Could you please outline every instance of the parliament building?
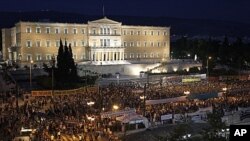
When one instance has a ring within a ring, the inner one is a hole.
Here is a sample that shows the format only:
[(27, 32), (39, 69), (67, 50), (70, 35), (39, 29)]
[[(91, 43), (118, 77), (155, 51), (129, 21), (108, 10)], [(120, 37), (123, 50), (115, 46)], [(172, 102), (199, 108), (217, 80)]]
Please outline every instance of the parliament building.
[(44, 63), (47, 63), (51, 62), (52, 56), (56, 56), (58, 52), (58, 48), (60, 44), (60, 38), (63, 42), (66, 40), (68, 44), (71, 44), (74, 59), (76, 63), (87, 63), (95, 65), (116, 64), (121, 64), (130, 62), (142, 62), (153, 63), (160, 62), (163, 60), (168, 60), (170, 56), (170, 28), (168, 27), (145, 26), (135, 25), (121, 25), (123, 24), (105, 17), (101, 19), (87, 22), (87, 24), (61, 23), (39, 22), (25, 22), (21, 21), (16, 23), (14, 27), (2, 29), (2, 49), (3, 59), (10, 62), (16, 63), (22, 66), (29, 64), (31, 61), (40, 66)]

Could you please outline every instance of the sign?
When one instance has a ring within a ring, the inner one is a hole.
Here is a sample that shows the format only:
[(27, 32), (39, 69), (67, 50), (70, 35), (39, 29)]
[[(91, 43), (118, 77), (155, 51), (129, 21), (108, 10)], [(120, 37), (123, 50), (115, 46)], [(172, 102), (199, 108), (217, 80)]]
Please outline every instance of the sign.
[(195, 78), (183, 78), (182, 81), (184, 83), (194, 82), (198, 82), (201, 81), (201, 78), (197, 78), (193, 77)]
[(161, 121), (166, 120), (172, 119), (173, 114), (172, 116), (172, 114), (169, 114), (165, 115), (161, 115)]
[(249, 141), (250, 135), (250, 125), (230, 125), (230, 141)]

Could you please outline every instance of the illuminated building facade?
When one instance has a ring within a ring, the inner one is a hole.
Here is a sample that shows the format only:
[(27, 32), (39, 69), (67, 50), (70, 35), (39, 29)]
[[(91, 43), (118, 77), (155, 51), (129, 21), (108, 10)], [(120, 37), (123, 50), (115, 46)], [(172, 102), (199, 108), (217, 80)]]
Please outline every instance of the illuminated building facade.
[(84, 62), (91, 62), (89, 63), (98, 65), (103, 64), (120, 64), (128, 62), (158, 62), (169, 59), (170, 39), (170, 27), (140, 26), (123, 25), (119, 22), (111, 20), (105, 17), (101, 19), (93, 21), (90, 21), (86, 24), (62, 23), (31, 22), (17, 22), (14, 27), (2, 29), (2, 37), (3, 59), (11, 62), (15, 62), (22, 65), (29, 64), (31, 60), (39, 66), (45, 63), (49, 63), (53, 55), (57, 56), (60, 39), (66, 40), (69, 45), (70, 42), (72, 49), (74, 58), (77, 63)]

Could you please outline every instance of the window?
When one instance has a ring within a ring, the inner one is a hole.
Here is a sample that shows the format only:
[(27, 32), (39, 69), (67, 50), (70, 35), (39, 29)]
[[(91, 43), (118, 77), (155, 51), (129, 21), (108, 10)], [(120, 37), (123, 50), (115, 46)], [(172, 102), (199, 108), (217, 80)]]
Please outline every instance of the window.
[(138, 31), (137, 34), (140, 35), (140, 31)]
[(60, 41), (58, 40), (56, 40), (56, 47), (59, 47), (60, 45)]
[(124, 54), (124, 58), (127, 58), (127, 54), (125, 52)]
[(151, 47), (155, 46), (154, 45), (154, 42), (151, 42)]
[(107, 28), (107, 34), (110, 35), (110, 28)]
[(50, 34), (50, 27), (46, 27), (46, 33), (49, 34)]
[(74, 48), (75, 47), (77, 47), (77, 42), (75, 40), (73, 43)]
[(39, 41), (40, 40), (36, 41), (36, 47), (40, 47), (41, 46), (41, 42)]
[(83, 29), (81, 30), (82, 34), (85, 34), (85, 29)]
[(82, 54), (81, 57), (81, 59), (85, 59), (85, 54)]
[(41, 28), (40, 27), (36, 27), (36, 33), (41, 33)]
[(26, 43), (26, 47), (32, 47), (32, 42), (29, 40), (27, 40)]
[(165, 48), (167, 44), (165, 43), (167, 42), (164, 42), (164, 46)]
[(96, 46), (96, 42), (94, 40), (93, 45), (95, 48)]
[(64, 30), (64, 34), (68, 34), (68, 29), (66, 27)]
[(134, 54), (132, 53), (130, 53), (130, 58), (134, 58)]
[(50, 41), (48, 39), (46, 42), (46, 47), (50, 47)]
[(85, 46), (85, 42), (83, 41), (81, 43), (83, 48)]
[(117, 30), (115, 28), (114, 33), (114, 35), (117, 35)]
[(110, 39), (107, 39), (107, 46), (110, 46)]
[(101, 48), (103, 45), (103, 39), (100, 39), (101, 44)]
[(46, 54), (46, 60), (51, 60), (51, 54)]
[(43, 60), (42, 59), (41, 54), (37, 54), (36, 56), (36, 60), (39, 61)]
[(75, 27), (73, 30), (73, 34), (77, 34), (77, 29)]
[(60, 33), (60, 29), (59, 28), (55, 28), (55, 34), (59, 34)]
[(151, 31), (151, 35), (154, 35), (154, 33), (155, 32)]
[(140, 53), (138, 53), (137, 56), (137, 58), (140, 58)]
[(133, 35), (133, 31), (131, 31), (130, 34)]
[(126, 30), (124, 30), (123, 33), (123, 35), (126, 35)]
[(127, 42), (124, 42), (124, 47), (128, 46), (127, 45)]
[(158, 37), (160, 35), (160, 31), (158, 31)]
[(154, 57), (154, 53), (151, 53), (150, 57), (153, 58)]
[(144, 35), (147, 35), (147, 31), (144, 31)]
[(145, 40), (144, 45), (145, 48), (147, 46), (147, 42)]
[(168, 35), (167, 34), (166, 30), (164, 33), (164, 36)]
[(140, 41), (137, 41), (137, 46), (140, 47)]
[(156, 57), (159, 58), (159, 53), (156, 53)]
[(160, 42), (159, 43), (158, 41), (157, 46), (160, 47)]
[(96, 35), (94, 34), (96, 34), (96, 30), (94, 29), (92, 30), (92, 34)]
[(147, 58), (147, 53), (145, 53), (144, 56), (144, 58)]
[(26, 29), (26, 33), (31, 33), (32, 32), (31, 27), (27, 27)]
[(27, 61), (29, 61), (29, 63), (32, 59), (32, 55), (31, 54), (27, 54)]
[(130, 45), (132, 48), (134, 46), (134, 42), (131, 42)]

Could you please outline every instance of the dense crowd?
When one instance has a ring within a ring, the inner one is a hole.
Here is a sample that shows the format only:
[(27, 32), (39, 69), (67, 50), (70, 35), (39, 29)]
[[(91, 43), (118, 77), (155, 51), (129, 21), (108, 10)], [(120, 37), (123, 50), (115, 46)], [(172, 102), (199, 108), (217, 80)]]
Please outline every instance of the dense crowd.
[[(202, 82), (190, 83), (173, 83), (155, 84), (147, 85), (146, 89), (138, 83), (127, 83), (113, 84), (101, 87), (94, 91), (85, 91), (81, 93), (73, 95), (65, 95), (50, 97), (25, 97), (21, 98), (21, 102), (17, 107), (15, 97), (9, 97), (1, 107), (0, 110), (0, 137), (11, 139), (20, 134), (20, 130), (23, 128), (29, 128), (36, 129), (34, 140), (47, 140), (51, 134), (52, 135), (59, 139), (61, 134), (68, 134), (83, 140), (87, 137), (91, 140), (95, 140), (91, 138), (105, 137), (108, 138), (111, 132), (108, 132), (112, 122), (110, 125), (111, 120), (103, 120), (100, 116), (100, 112), (112, 111), (113, 105), (118, 105), (120, 109), (125, 109), (126, 107), (135, 108), (139, 114), (143, 114), (144, 105), (143, 100), (139, 98), (144, 95), (146, 96), (146, 100), (153, 100), (177, 97), (182, 96), (184, 91), (190, 91), (190, 94), (198, 95), (203, 93), (214, 92), (221, 92), (223, 87), (227, 87), (227, 88), (222, 97), (217, 97), (204, 100), (196, 100), (190, 99), (185, 101), (151, 105), (146, 105), (145, 115), (149, 121), (160, 121), (161, 115), (177, 113), (175, 114), (182, 114), (194, 112), (203, 107), (215, 106), (224, 109), (237, 110), (237, 107), (246, 107), (250, 106), (250, 98), (249, 94), (250, 82), (218, 82), (208, 83), (205, 81)], [(88, 104), (93, 101), (95, 103)]]

